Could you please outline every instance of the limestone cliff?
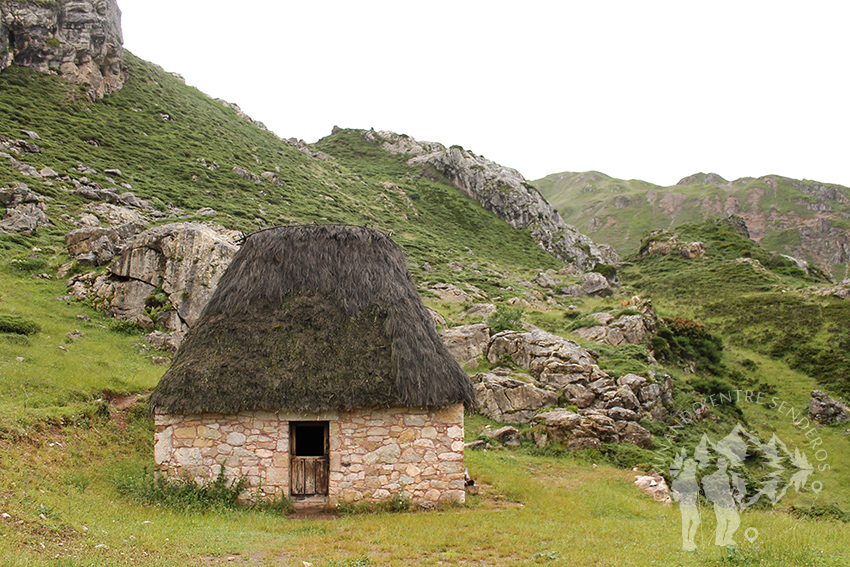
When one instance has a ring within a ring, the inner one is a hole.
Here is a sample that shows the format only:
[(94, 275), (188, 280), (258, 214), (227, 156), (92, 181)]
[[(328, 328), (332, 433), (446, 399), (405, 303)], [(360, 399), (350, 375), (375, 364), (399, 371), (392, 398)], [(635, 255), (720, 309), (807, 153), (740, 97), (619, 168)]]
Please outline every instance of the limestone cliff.
[(480, 202), (484, 208), (507, 222), (516, 229), (528, 229), (544, 250), (566, 261), (573, 261), (583, 268), (588, 269), (598, 262), (615, 265), (621, 261), (614, 249), (606, 245), (598, 245), (574, 227), (565, 223), (558, 213), (518, 171), (501, 165), (457, 146), (447, 148), (441, 144), (433, 142), (420, 142), (408, 136), (386, 131), (377, 132), (372, 130), (362, 133), (367, 140), (391, 152), (411, 155), (408, 164), (422, 169), (424, 174), (449, 182), (469, 197)]
[(94, 99), (121, 88), (126, 78), (126, 70), (123, 65), (123, 37), (121, 27), (121, 13), (115, 0), (69, 0), (47, 1), (0, 0), (0, 70), (10, 65), (25, 66), (39, 71), (59, 74), (67, 81), (90, 85), (89, 95)]

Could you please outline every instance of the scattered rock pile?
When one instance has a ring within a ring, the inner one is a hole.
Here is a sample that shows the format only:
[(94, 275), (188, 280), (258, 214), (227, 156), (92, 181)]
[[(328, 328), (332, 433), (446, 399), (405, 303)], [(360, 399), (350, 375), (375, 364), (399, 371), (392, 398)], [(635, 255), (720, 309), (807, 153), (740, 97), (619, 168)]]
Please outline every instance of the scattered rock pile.
[(630, 442), (642, 447), (649, 447), (652, 435), (638, 423), (645, 417), (662, 418), (666, 415), (665, 407), (673, 400), (670, 377), (658, 378), (627, 374), (615, 380), (597, 366), (593, 355), (573, 341), (536, 329), (529, 331), (506, 331), (490, 336), (486, 325), (478, 324), (453, 328), (442, 335), (449, 349), (459, 361), (467, 362), (471, 354), (478, 353), (494, 364), (512, 364), (528, 370), (530, 374), (521, 374), (504, 367), (473, 376), (477, 412), (503, 423), (535, 423), (530, 436), (539, 445), (561, 441), (570, 448), (594, 447), (606, 442)]
[(4, 232), (16, 232), (29, 235), (35, 233), (39, 227), (49, 225), (50, 222), (45, 212), (48, 206), (44, 203), (45, 198), (35, 194), (26, 184), (16, 182), (15, 187), (7, 188), (0, 188), (0, 203), (7, 208), (0, 223), (0, 229)]
[(811, 419), (823, 425), (829, 425), (850, 422), (850, 411), (845, 404), (839, 402), (822, 391), (814, 390), (811, 394), (808, 413)]
[(653, 232), (648, 235), (648, 242), (640, 251), (638, 256), (643, 257), (651, 255), (657, 255), (661, 256), (665, 255), (676, 254), (687, 259), (693, 259), (705, 256), (705, 245), (701, 242), (689, 242), (681, 241), (679, 235), (665, 230), (659, 230)]
[(632, 298), (634, 312), (627, 312), (616, 317), (610, 313), (606, 312), (595, 313), (590, 315), (598, 324), (593, 326), (577, 328), (574, 333), (585, 339), (594, 341), (600, 344), (616, 345), (627, 344), (644, 344), (657, 332), (658, 322), (657, 316), (650, 300), (637, 298)]

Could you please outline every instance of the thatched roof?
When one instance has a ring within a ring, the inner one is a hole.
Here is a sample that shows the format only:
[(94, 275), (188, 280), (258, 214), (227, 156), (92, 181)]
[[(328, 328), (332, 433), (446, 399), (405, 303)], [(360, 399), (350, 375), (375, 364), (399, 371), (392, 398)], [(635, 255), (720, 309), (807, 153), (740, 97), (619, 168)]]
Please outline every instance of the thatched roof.
[(472, 400), (472, 389), (468, 376), (446, 350), (406, 268), (403, 252), (388, 236), (376, 230), (333, 225), (284, 226), (250, 235), (221, 279), (209, 304), (182, 344), (172, 364), (149, 399), (152, 411), (168, 413), (235, 413), (242, 410), (294, 410), (314, 412), (330, 409), (376, 406), (440, 406)]

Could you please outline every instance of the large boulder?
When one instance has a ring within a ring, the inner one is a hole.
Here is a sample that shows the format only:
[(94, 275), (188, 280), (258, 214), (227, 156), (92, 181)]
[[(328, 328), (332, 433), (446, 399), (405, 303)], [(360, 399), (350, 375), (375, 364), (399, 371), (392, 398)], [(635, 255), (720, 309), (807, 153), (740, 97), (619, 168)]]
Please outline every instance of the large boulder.
[(42, 202), (42, 198), (29, 189), (27, 185), (22, 183), (18, 183), (12, 188), (0, 188), (0, 204), (7, 208), (0, 222), (0, 230), (20, 233), (29, 235), (35, 233), (39, 227), (49, 225), (50, 221), (45, 213), (46, 205)]
[(84, 227), (75, 230), (66, 235), (65, 242), (71, 256), (83, 264), (97, 266), (106, 264), (117, 254), (121, 252), (133, 238), (144, 230), (144, 225), (136, 223), (128, 223), (117, 227)]
[(475, 396), (475, 404), (478, 412), (492, 419), (505, 423), (527, 423), (541, 408), (555, 406), (558, 400), (557, 393), (539, 388), (533, 384), (511, 377), (488, 373), (475, 375), (472, 379)]
[(27, 203), (7, 208), (2, 220), (0, 220), (0, 229), (29, 235), (35, 233), (39, 227), (49, 225), (50, 221), (44, 211), (46, 207), (43, 203)]
[(596, 297), (606, 297), (612, 295), (613, 291), (607, 278), (601, 274), (596, 272), (589, 272), (582, 275), (579, 280), (579, 285), (585, 295)]
[(634, 311), (625, 313), (616, 318), (610, 313), (595, 313), (591, 315), (599, 324), (594, 326), (578, 328), (573, 332), (583, 339), (614, 346), (625, 344), (646, 344), (657, 331), (657, 316), (651, 302), (647, 300), (638, 300)]
[(69, 281), (70, 293), (79, 299), (91, 299), (97, 307), (118, 318), (139, 322), (145, 328), (152, 326), (148, 314), (153, 309), (161, 325), (173, 331), (184, 332), (193, 325), (208, 302), (217, 284), (238, 249), (230, 233), (221, 228), (198, 223), (174, 223), (144, 231), (125, 247), (117, 259), (110, 265), (108, 274), (84, 274), (72, 277)]
[(440, 335), (449, 352), (459, 363), (464, 364), (472, 362), (482, 355), (490, 340), (490, 330), (487, 324), (477, 324), (454, 327), (443, 330)]
[(581, 410), (577, 413), (567, 409), (556, 409), (551, 411), (538, 414), (533, 420), (537, 425), (529, 434), (538, 446), (554, 443), (560, 443), (571, 449), (596, 448), (605, 443), (632, 443), (643, 448), (649, 448), (651, 444), (651, 433), (631, 418), (637, 414), (627, 415), (617, 411), (592, 409)]
[(110, 266), (110, 271), (114, 276), (142, 282), (161, 289), (168, 297), (169, 302), (178, 312), (182, 320), (191, 327), (199, 316), (211, 297), (216, 285), (231, 261), (237, 250), (235, 243), (222, 232), (210, 226), (198, 223), (174, 223), (148, 230), (138, 235), (132, 243)]
[(115, 0), (64, 0), (60, 2), (29, 2), (10, 0), (0, 2), (0, 70), (11, 64), (29, 67), (37, 71), (57, 73), (69, 82), (89, 84), (91, 98), (98, 98), (121, 88), (127, 76), (123, 61), (123, 39), (120, 19), (121, 13)]
[(556, 390), (562, 389), (568, 384), (579, 382), (585, 384), (606, 376), (597, 366), (591, 354), (574, 341), (537, 329), (530, 331), (504, 331), (495, 335), (491, 340), (484, 356), (492, 363), (497, 363), (507, 356), (515, 363), (530, 370), (537, 383), (541, 386)]

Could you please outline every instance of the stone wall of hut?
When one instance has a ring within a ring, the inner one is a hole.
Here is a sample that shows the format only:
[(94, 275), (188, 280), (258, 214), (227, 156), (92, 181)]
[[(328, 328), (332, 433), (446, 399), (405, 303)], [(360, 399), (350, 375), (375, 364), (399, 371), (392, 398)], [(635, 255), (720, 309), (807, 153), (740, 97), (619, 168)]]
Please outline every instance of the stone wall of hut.
[(248, 498), (261, 490), (266, 497), (290, 496), (290, 422), (325, 421), (329, 422), (329, 487), (328, 502), (331, 506), (344, 502), (378, 502), (402, 493), (416, 506), (430, 506), (440, 502), (464, 502), (463, 405), (456, 404), (443, 409), (411, 408), (377, 408), (307, 414), (287, 412), (274, 413), (255, 411), (236, 414), (155, 415), (155, 459), (160, 471), (172, 477), (190, 477), (199, 482), (216, 478), (223, 465), (226, 478), (243, 477), (248, 481)]

